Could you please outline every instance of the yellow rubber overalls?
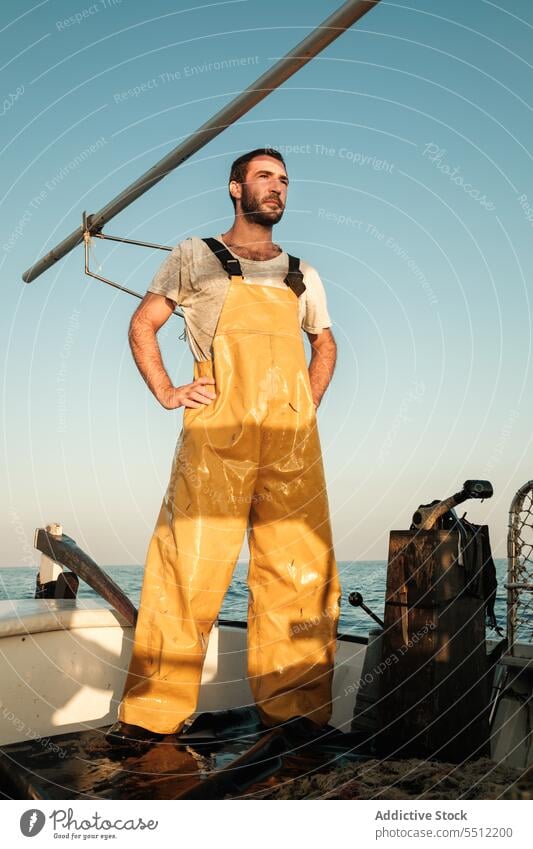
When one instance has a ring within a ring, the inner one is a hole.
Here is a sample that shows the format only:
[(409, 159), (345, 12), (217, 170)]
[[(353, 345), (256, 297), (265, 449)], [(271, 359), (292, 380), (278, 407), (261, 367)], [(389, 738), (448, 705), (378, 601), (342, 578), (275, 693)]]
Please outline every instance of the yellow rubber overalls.
[(178, 440), (169, 483), (148, 552), (131, 660), (118, 719), (162, 733), (177, 733), (195, 711), (208, 638), (226, 592), (247, 530), (249, 546), (248, 677), (262, 721), (269, 727), (299, 714), (323, 726), (331, 716), (331, 690), (340, 594), (318, 431), (295, 292), (290, 288), (245, 283), (242, 276), (231, 276), (208, 361), (194, 361), (194, 379), (206, 374), (214, 377), (216, 397), (209, 405), (184, 409), (183, 427)]

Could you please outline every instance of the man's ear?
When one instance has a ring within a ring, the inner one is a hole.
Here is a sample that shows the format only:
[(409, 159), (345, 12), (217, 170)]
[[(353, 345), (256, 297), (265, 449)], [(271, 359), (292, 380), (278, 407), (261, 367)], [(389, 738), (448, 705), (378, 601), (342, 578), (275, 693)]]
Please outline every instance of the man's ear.
[(242, 195), (242, 187), (240, 183), (236, 180), (232, 180), (229, 184), (229, 191), (231, 196), (235, 199), (240, 199)]

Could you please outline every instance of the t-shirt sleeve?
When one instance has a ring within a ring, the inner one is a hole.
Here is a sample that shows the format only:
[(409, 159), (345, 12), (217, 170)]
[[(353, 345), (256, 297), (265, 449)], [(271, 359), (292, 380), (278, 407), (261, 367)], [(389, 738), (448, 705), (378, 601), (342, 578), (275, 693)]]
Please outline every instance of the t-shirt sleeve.
[(304, 275), (304, 280), (306, 287), (305, 298), (306, 296), (305, 315), (302, 324), (303, 329), (307, 332), (317, 334), (321, 332), (324, 328), (331, 327), (332, 323), (328, 310), (326, 292), (321, 279), (317, 271), (311, 266), (307, 266)]
[(178, 304), (180, 303), (181, 285), (182, 247), (182, 242), (174, 247), (160, 266), (148, 287), (147, 291), (156, 294), (163, 295)]

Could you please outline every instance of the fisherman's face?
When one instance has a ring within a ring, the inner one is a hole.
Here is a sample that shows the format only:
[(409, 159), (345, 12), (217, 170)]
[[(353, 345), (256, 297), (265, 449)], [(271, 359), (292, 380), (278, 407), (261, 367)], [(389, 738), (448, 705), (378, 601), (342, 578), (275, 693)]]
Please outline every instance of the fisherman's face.
[(263, 225), (272, 225), (278, 223), (282, 216), (285, 208), (289, 180), (283, 164), (274, 158), (267, 156), (259, 156), (251, 160), (248, 164), (245, 182), (241, 184), (234, 181), (233, 185), (239, 189), (237, 196), (237, 205), (240, 199), (241, 213), (246, 215), (247, 219)]

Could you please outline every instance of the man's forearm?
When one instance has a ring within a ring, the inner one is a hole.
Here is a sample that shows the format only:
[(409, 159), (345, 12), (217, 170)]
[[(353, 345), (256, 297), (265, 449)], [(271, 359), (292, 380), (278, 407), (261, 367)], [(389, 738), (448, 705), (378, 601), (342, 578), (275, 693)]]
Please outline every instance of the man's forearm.
[(332, 378), (335, 367), (337, 352), (336, 345), (333, 341), (322, 344), (319, 348), (313, 348), (311, 359), (309, 366), (309, 375), (313, 400), (317, 408)]
[(164, 367), (156, 333), (151, 325), (139, 316), (131, 322), (129, 330), (129, 342), (134, 359), (140, 373), (151, 392), (160, 401), (166, 390), (172, 387), (172, 383)]

